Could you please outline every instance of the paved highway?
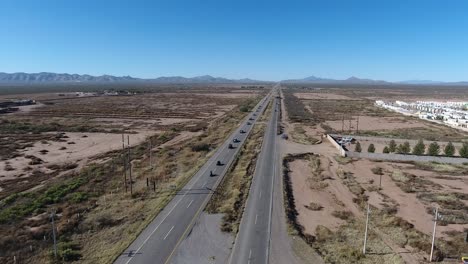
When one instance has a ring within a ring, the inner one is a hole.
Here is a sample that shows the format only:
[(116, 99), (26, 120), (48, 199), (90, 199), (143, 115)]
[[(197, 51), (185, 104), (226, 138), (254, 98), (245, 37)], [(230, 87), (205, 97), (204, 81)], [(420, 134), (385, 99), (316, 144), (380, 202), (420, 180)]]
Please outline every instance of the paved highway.
[[(222, 179), (251, 130), (258, 116), (266, 107), (271, 94), (269, 94), (259, 102), (252, 113), (250, 113), (240, 125), (218, 149), (214, 154), (168, 204), (128, 248), (125, 252), (116, 259), (115, 264), (156, 263), (169, 263), (173, 254), (182, 240), (187, 236), (199, 214), (203, 210), (212, 194)], [(238, 143), (232, 143), (235, 138), (241, 141)], [(232, 144), (235, 148), (230, 150), (229, 144)], [(222, 165), (217, 165), (217, 161), (221, 161)], [(243, 129), (246, 133), (239, 133)], [(210, 175), (211, 170), (215, 175)], [(260, 111), (256, 111), (259, 107)]]
[[(269, 255), (271, 227), (272, 209), (274, 181), (277, 173), (275, 164), (278, 162), (276, 152), (276, 134), (278, 114), (278, 100), (274, 99), (274, 107), (275, 111), (272, 111), (271, 117), (267, 126), (260, 155), (257, 161), (254, 175), (249, 194), (240, 225), (240, 228), (228, 263), (250, 264), (251, 263), (260, 264), (269, 262)], [(275, 89), (273, 94), (276, 96)]]

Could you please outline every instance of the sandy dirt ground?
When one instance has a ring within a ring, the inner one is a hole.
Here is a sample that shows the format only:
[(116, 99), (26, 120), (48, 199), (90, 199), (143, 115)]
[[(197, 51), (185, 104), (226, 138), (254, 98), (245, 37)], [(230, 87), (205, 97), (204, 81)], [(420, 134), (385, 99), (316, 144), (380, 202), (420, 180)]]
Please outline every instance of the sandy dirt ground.
[(329, 93), (315, 93), (309, 92), (307, 93), (294, 93), (294, 96), (298, 97), (300, 99), (310, 100), (311, 99), (324, 99), (343, 100), (361, 100), (357, 98), (352, 98), (344, 95)]
[[(51, 141), (36, 142), (32, 147), (26, 148), (20, 152), (26, 156), (31, 155), (42, 159), (45, 163), (37, 165), (28, 165), (31, 159), (23, 157), (19, 157), (3, 161), (0, 161), (0, 172), (2, 176), (0, 180), (5, 180), (17, 177), (29, 177), (34, 169), (43, 171), (48, 171), (45, 167), (55, 164), (59, 164), (72, 163), (79, 164), (78, 168), (86, 163), (89, 159), (95, 155), (122, 148), (122, 135), (109, 133), (74, 133), (68, 132), (64, 135), (68, 137), (65, 142)], [(130, 145), (135, 145), (145, 140), (147, 137), (156, 133), (151, 131), (141, 131), (137, 134), (130, 134)], [(5, 165), (8, 163), (14, 170), (5, 171)], [(28, 167), (33, 169), (26, 171), (23, 170)], [(127, 135), (125, 139), (127, 142)]]
[[(399, 118), (395, 117), (379, 117), (363, 116), (359, 117), (359, 124), (357, 125), (357, 116), (354, 116), (351, 125), (353, 130), (357, 129), (356, 126), (360, 131), (375, 130), (383, 130), (392, 129), (405, 128), (428, 127), (423, 122), (419, 122), (414, 120), (407, 120), (403, 117)], [(341, 119), (336, 121), (326, 121), (325, 123), (334, 129), (340, 131), (343, 126)], [(345, 123), (344, 130), (348, 129), (350, 124)]]
[[(362, 159), (343, 166), (344, 170), (352, 172), (356, 176), (356, 180), (366, 189), (372, 185), (377, 187), (379, 183), (379, 176), (372, 173), (371, 169), (375, 167), (381, 167), (390, 172), (396, 171), (403, 171), (412, 174), (439, 185), (441, 187), (433, 186), (430, 192), (439, 193), (446, 193), (455, 192), (468, 193), (468, 179), (461, 177), (449, 176), (450, 180), (440, 179), (434, 178), (442, 175), (431, 172), (414, 169), (410, 169), (411, 165), (399, 163), (382, 162), (378, 162)], [(380, 193), (374, 192), (369, 192), (371, 205), (378, 207), (382, 207), (382, 202), (384, 198), (382, 194), (388, 196), (398, 207), (397, 215), (413, 224), (416, 229), (426, 234), (431, 234), (433, 226), (431, 219), (433, 216), (427, 212), (426, 208), (432, 205), (423, 202), (417, 198), (417, 193), (407, 193), (402, 190), (389, 175), (382, 175), (382, 189)], [(462, 225), (451, 224), (446, 226), (440, 226), (437, 231), (439, 236), (446, 237), (446, 232), (453, 231), (461, 231), (465, 228), (468, 228), (468, 224)], [(369, 183), (374, 180), (374, 183)]]

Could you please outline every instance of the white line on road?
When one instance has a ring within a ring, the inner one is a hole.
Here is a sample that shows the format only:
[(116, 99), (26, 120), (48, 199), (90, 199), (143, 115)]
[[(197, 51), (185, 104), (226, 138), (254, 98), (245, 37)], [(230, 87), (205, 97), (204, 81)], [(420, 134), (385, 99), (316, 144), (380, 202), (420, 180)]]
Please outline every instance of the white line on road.
[(248, 264), (250, 264), (252, 252), (251, 248), (250, 250), (248, 260)]
[(256, 213), (255, 222), (255, 226), (257, 223), (258, 213), (257, 215)]
[(262, 191), (260, 191), (259, 199), (260, 197), (261, 199), (262, 193)]
[[(224, 149), (232, 139), (235, 135), (236, 131), (229, 136), (227, 141), (226, 141), (217, 149), (215, 153), (199, 170), (194, 176), (197, 174), (199, 174), (197, 178), (193, 178), (188, 182), (192, 182), (190, 187), (187, 189), (191, 189), (205, 173), (208, 169), (223, 152), (222, 149)], [(187, 191), (182, 196), (165, 216), (161, 221), (152, 231), (149, 235), (137, 249), (134, 253), (135, 256), (158, 229), (159, 227), (172, 212), (177, 206), (184, 198), (187, 194)], [(133, 260), (133, 256), (127, 260), (124, 264), (129, 264)], [(251, 127), (246, 131), (250, 134)], [(241, 123), (247, 122), (247, 117), (245, 120)]]
[(202, 186), (203, 189), (207, 183), (207, 180)]
[(174, 226), (172, 226), (172, 227), (169, 231), (165, 236), (163, 240), (165, 240), (173, 229), (174, 229)]
[(193, 202), (193, 200), (191, 200), (187, 207), (188, 209)]

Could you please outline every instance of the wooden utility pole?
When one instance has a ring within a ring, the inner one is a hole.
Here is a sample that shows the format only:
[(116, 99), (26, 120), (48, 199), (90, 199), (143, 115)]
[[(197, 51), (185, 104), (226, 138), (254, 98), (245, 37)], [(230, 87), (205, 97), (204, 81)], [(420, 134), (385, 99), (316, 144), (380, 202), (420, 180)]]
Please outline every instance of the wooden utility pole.
[(149, 144), (149, 157), (150, 169), (153, 170), (152, 157), (152, 144), (151, 139), (150, 137)]
[(124, 178), (124, 182), (125, 192), (127, 192), (127, 174), (126, 176), (127, 170), (127, 165), (125, 149), (125, 144), (124, 135), (122, 132), (122, 144), (123, 150), (122, 154), (123, 162)]
[(359, 114), (357, 117), (356, 130), (356, 134), (360, 133), (359, 132)]
[(351, 123), (352, 119), (351, 121), (352, 117), (353, 116), (350, 116), (349, 121), (348, 134), (352, 134), (351, 133), (352, 126)]
[(439, 219), (440, 221), (442, 217), (438, 212), (438, 207), (435, 208), (434, 216), (434, 220), (432, 240), (431, 247), (429, 262), (432, 262), (433, 258), (434, 244), (435, 244), (436, 230), (437, 222)]
[(342, 135), (344, 132), (344, 115), (343, 113), (342, 120)]
[(368, 232), (369, 216), (370, 210), (370, 206), (368, 202), (367, 207), (367, 213), (366, 220), (365, 233), (363, 249), (363, 253), (365, 256), (366, 252), (367, 240)]
[(129, 135), (127, 135), (127, 139), (128, 147), (127, 145), (128, 151), (128, 164), (129, 170), (130, 186), (130, 190), (132, 196), (133, 194), (133, 189), (132, 172), (131, 155), (131, 151), (129, 139)]
[(55, 215), (55, 211), (52, 211), (50, 218), (51, 218), (52, 229), (53, 239), (54, 247), (53, 245), (54, 255), (55, 259), (57, 259), (57, 247), (56, 232), (54, 219)]

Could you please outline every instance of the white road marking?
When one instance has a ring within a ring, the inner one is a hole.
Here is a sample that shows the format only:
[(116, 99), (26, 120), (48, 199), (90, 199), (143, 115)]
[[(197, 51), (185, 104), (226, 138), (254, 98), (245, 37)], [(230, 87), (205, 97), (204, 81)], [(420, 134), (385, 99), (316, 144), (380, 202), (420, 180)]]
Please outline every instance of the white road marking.
[(174, 229), (174, 226), (172, 226), (172, 227), (166, 235), (163, 240), (165, 240), (173, 229)]
[(202, 186), (203, 189), (207, 183), (207, 180)]
[(191, 204), (192, 204), (194, 200), (191, 200), (187, 207), (188, 208), (189, 208)]
[(260, 197), (261, 199), (262, 193), (262, 191), (260, 191), (259, 199)]
[(256, 213), (255, 222), (255, 226), (257, 223), (258, 213), (257, 215)]

